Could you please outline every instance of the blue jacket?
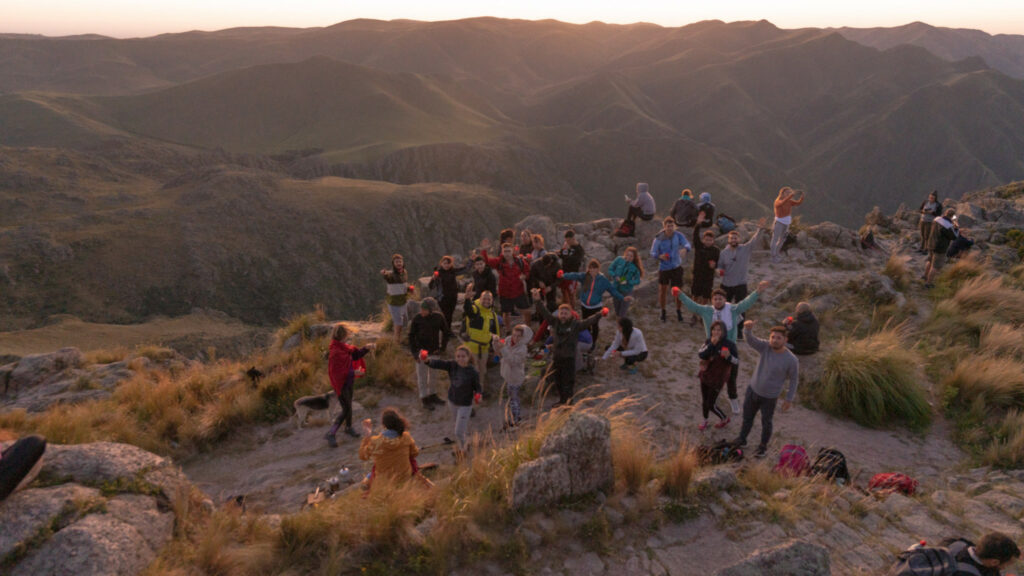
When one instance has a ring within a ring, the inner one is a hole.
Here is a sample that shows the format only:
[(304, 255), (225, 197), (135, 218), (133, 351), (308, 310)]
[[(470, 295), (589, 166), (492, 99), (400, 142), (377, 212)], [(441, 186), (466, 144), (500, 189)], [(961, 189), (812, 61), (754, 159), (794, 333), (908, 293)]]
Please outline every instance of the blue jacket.
[[(661, 232), (655, 236), (650, 253), (652, 257), (658, 260), (659, 266), (659, 270), (671, 270), (681, 267), (683, 261), (678, 251), (685, 249), (688, 251), (692, 250), (692, 246), (682, 233), (676, 231), (672, 237), (668, 238)], [(658, 257), (663, 254), (667, 254), (671, 257), (666, 261)]]
[(621, 256), (614, 259), (608, 270), (608, 274), (612, 278), (616, 288), (622, 295), (628, 295), (641, 282), (640, 269), (633, 263), (628, 262)]
[(562, 278), (582, 282), (579, 291), (579, 297), (581, 305), (588, 308), (600, 307), (603, 295), (606, 291), (617, 300), (621, 300), (625, 297), (618, 291), (607, 277), (599, 273), (596, 277), (589, 281), (586, 280), (586, 273), (565, 273)]

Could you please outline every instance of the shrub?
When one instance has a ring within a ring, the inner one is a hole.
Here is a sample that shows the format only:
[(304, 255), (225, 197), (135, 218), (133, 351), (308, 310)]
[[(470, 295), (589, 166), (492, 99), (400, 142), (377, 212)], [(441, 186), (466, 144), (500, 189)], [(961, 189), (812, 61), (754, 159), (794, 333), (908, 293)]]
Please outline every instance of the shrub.
[(313, 312), (296, 315), (288, 319), (285, 327), (279, 330), (275, 333), (274, 340), (279, 347), (290, 338), (296, 334), (300, 334), (303, 340), (309, 339), (311, 332), (311, 327), (316, 324), (320, 324), (326, 322), (326, 316), (323, 306), (318, 304), (315, 307)]
[(415, 370), (414, 360), (409, 350), (389, 338), (382, 338), (376, 342), (376, 346), (372, 353), (365, 357), (367, 366), (366, 380), (371, 383), (388, 388), (413, 390), (417, 387), (414, 376)]
[(879, 427), (898, 422), (913, 430), (923, 430), (930, 424), (932, 414), (924, 391), (917, 383), (917, 366), (921, 363), (916, 353), (906, 346), (904, 330), (900, 327), (890, 327), (861, 339), (845, 339), (838, 344), (825, 363), (821, 386), (818, 390), (816, 400), (821, 407), (831, 413), (850, 418), (864, 426)]
[(669, 496), (675, 498), (686, 497), (693, 474), (699, 465), (696, 453), (690, 446), (683, 442), (673, 454), (659, 465), (663, 491)]
[(982, 332), (997, 324), (1007, 324), (1013, 326), (1024, 326), (1024, 292), (1006, 284), (998, 277), (990, 276), (980, 276), (965, 281), (951, 297), (938, 303), (927, 325), (927, 332), (936, 336), (940, 345), (964, 344), (976, 349), (980, 344)]
[(904, 290), (910, 285), (911, 275), (908, 266), (909, 257), (898, 254), (894, 251), (887, 261), (883, 270), (883, 274), (887, 276), (893, 281), (893, 285), (899, 290)]
[(1024, 359), (1024, 328), (1017, 328), (1003, 324), (995, 324), (984, 330), (981, 335), (979, 348), (987, 354), (1015, 358), (1019, 360)]
[(984, 463), (1005, 468), (1020, 468), (1024, 463), (1024, 412), (1015, 410), (1009, 412), (1003, 417), (994, 430), (989, 443), (983, 454), (982, 459)]
[(990, 357), (975, 355), (962, 359), (944, 381), (946, 405), (955, 409), (968, 408), (975, 411), (981, 416), (992, 413), (994, 409), (1024, 408), (1024, 364), (1009, 358)]

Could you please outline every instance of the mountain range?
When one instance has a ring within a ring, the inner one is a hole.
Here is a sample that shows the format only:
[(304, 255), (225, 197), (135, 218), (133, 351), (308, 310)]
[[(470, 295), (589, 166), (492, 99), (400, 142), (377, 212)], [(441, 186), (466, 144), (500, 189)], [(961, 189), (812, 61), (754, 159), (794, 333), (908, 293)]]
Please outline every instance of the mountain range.
[[(768, 215), (776, 190), (786, 184), (808, 190), (802, 217), (852, 225), (876, 204), (889, 212), (902, 202), (916, 204), (933, 188), (947, 197), (1024, 177), (1024, 83), (1019, 77), (1020, 38), (912, 25), (898, 29), (782, 30), (767, 22), (703, 22), (679, 28), (480, 18), (447, 22), (357, 20), (313, 29), (246, 28), (121, 40), (94, 36), (60, 38), (0, 36), (0, 200), (0, 228), (4, 316), (26, 318), (48, 313), (95, 311), (94, 320), (126, 319), (208, 305), (256, 322), (269, 322), (317, 301), (341, 308), (334, 315), (356, 317), (378, 297), (372, 274), (391, 251), (409, 251), (415, 264), (426, 268), (447, 248), (467, 248), (477, 238), (533, 212), (571, 221), (624, 212), (621, 195), (646, 180), (664, 211), (685, 187), (710, 192), (719, 209), (738, 217)], [(437, 227), (428, 252), (416, 253), (423, 225)], [(242, 306), (234, 296), (248, 286), (262, 286), (259, 296)], [(109, 266), (110, 278), (83, 280), (98, 260)], [(47, 282), (63, 299), (37, 302)], [(41, 250), (50, 269), (42, 275), (32, 255)], [(149, 279), (145, 262), (161, 261)], [(389, 239), (371, 248), (364, 238)], [(333, 292), (347, 281), (353, 290)]]

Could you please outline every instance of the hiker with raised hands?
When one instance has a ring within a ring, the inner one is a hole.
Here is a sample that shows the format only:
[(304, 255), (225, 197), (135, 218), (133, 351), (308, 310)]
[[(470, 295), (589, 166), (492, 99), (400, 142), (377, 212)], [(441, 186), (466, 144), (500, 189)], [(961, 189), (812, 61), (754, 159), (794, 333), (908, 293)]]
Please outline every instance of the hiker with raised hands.
[(532, 329), (524, 324), (519, 324), (513, 328), (509, 337), (503, 340), (496, 336), (492, 336), (492, 346), (501, 359), (500, 371), (507, 391), (509, 400), (506, 412), (506, 428), (513, 428), (521, 422), (521, 413), (520, 392), (525, 380), (526, 362), (528, 354), (527, 347), (533, 335)]
[[(643, 265), (637, 247), (631, 246), (625, 249), (622, 256), (616, 257), (608, 268), (608, 274), (618, 292), (624, 296), (631, 296), (633, 291), (640, 283), (644, 275)], [(613, 306), (617, 317), (624, 318), (628, 316), (631, 300), (622, 299), (613, 301)]]
[[(677, 231), (675, 220), (671, 217), (666, 217), (663, 222), (663, 229), (654, 238), (650, 252), (651, 257), (658, 261), (659, 304), (661, 311), (660, 318), (662, 322), (666, 322), (666, 302), (670, 289), (680, 289), (683, 283), (683, 272), (682, 263), (687, 253), (691, 250), (691, 246), (683, 234)], [(682, 322), (681, 302), (676, 301), (677, 320)]]
[[(423, 299), (420, 304), (420, 313), (415, 316), (411, 322), (408, 337), (410, 350), (415, 359), (424, 353), (430, 358), (438, 358), (443, 348), (442, 343), (446, 342), (451, 336), (450, 324), (445, 320), (444, 316), (437, 311), (438, 306), (436, 301), (429, 297)], [(443, 405), (444, 401), (438, 397), (430, 370), (424, 364), (420, 363), (415, 365), (419, 396), (423, 407), (427, 410), (433, 411), (435, 405)]]
[(568, 404), (574, 395), (577, 345), (580, 332), (599, 322), (604, 313), (592, 316), (584, 320), (574, 318), (572, 309), (566, 304), (560, 305), (556, 313), (551, 313), (543, 304), (539, 290), (533, 289), (532, 294), (537, 311), (548, 323), (550, 332), (553, 338), (552, 355), (552, 368), (559, 396), (556, 406)]
[(781, 261), (781, 251), (792, 222), (792, 211), (793, 207), (801, 205), (805, 200), (803, 191), (794, 191), (790, 186), (783, 186), (773, 204), (773, 209), (775, 218), (772, 233), (770, 248), (772, 262), (777, 263)]
[(458, 276), (467, 273), (471, 267), (469, 266), (455, 267), (453, 256), (445, 255), (440, 260), (439, 264), (434, 270), (428, 288), (435, 291), (440, 311), (448, 325), (449, 329), (441, 345), (442, 350), (446, 348), (451, 334), (450, 328), (452, 324), (454, 312), (457, 305), (459, 290)]
[[(561, 261), (562, 270), (567, 273), (580, 271), (585, 257), (585, 252), (583, 247), (576, 238), (574, 230), (569, 229), (564, 234), (564, 242), (558, 254)], [(571, 307), (575, 306), (576, 296), (576, 290), (578, 285), (575, 281), (563, 279), (560, 284), (562, 299), (562, 303), (567, 304)]]
[(407, 306), (408, 296), (412, 289), (408, 282), (408, 274), (405, 268), (403, 255), (395, 253), (391, 259), (392, 268), (379, 270), (386, 284), (386, 303), (392, 320), (393, 330), (393, 337), (397, 343), (400, 339), (401, 331), (408, 320)]
[[(590, 259), (585, 273), (575, 273), (563, 274), (563, 277), (580, 282), (579, 297), (582, 319), (586, 320), (592, 316), (600, 314), (603, 308), (602, 300), (605, 293), (609, 294), (617, 301), (632, 302), (632, 296), (623, 296), (606, 276), (600, 272), (601, 265), (597, 259)], [(600, 331), (598, 322), (590, 325), (590, 332), (592, 337), (591, 351), (596, 347)]]
[(786, 346), (786, 329), (780, 325), (770, 328), (768, 340), (762, 340), (753, 333), (754, 320), (747, 320), (745, 324), (746, 332), (746, 344), (760, 356), (752, 379), (747, 388), (743, 404), (743, 420), (740, 432), (734, 444), (740, 447), (745, 446), (756, 415), (761, 413), (761, 436), (759, 445), (754, 455), (758, 458), (765, 456), (773, 431), (773, 417), (778, 399), (788, 382), (788, 390), (782, 404), (782, 411), (787, 412), (795, 399), (798, 385), (799, 362), (797, 358)]
[(487, 251), (491, 245), (489, 239), (484, 239), (481, 244), (482, 248), (481, 254), (489, 266), (498, 272), (498, 299), (503, 320), (504, 330), (511, 326), (511, 318), (514, 312), (522, 315), (525, 324), (529, 324), (531, 319), (531, 311), (530, 304), (527, 294), (527, 282), (530, 269), (528, 260), (515, 254), (515, 248), (510, 244), (502, 244), (500, 257), (490, 257)]
[(371, 344), (358, 348), (345, 342), (349, 335), (349, 329), (342, 323), (338, 323), (333, 327), (328, 359), (328, 374), (331, 385), (335, 392), (341, 406), (342, 410), (333, 422), (325, 437), (330, 447), (338, 447), (336, 435), (340, 427), (344, 424), (346, 434), (355, 438), (359, 438), (359, 433), (352, 428), (352, 403), (355, 377), (354, 362), (365, 356), (375, 346)]
[[(768, 281), (761, 281), (757, 289), (740, 302), (735, 304), (727, 302), (724, 290), (720, 289), (712, 290), (711, 305), (701, 305), (696, 303), (680, 290), (674, 289), (673, 294), (682, 305), (702, 319), (706, 338), (710, 338), (711, 334), (710, 329), (713, 322), (722, 321), (726, 328), (726, 339), (735, 343), (743, 314), (755, 303), (759, 297), (768, 287)], [(740, 408), (736, 383), (739, 364), (735, 365), (727, 386), (727, 394), (734, 414), (740, 414)]]
[(633, 321), (626, 317), (619, 317), (617, 321), (617, 332), (611, 344), (602, 356), (602, 360), (606, 360), (614, 356), (622, 357), (623, 362), (620, 368), (631, 374), (637, 374), (636, 364), (645, 360), (648, 356), (648, 349), (642, 333), (639, 329), (634, 327)]
[[(721, 251), (715, 244), (715, 232), (710, 229), (701, 229), (700, 225), (704, 220), (704, 212), (699, 212), (697, 218), (698, 225), (694, 228), (693, 237), (694, 254), (693, 265), (693, 273), (691, 285), (691, 296), (695, 302), (706, 305), (710, 300), (715, 278), (717, 274), (717, 265)], [(696, 318), (694, 316), (692, 324), (695, 324)]]
[[(467, 446), (468, 436), (468, 426), (474, 403), (478, 403), (482, 400), (483, 387), (480, 376), (481, 373), (474, 364), (471, 350), (465, 345), (456, 348), (454, 361), (429, 359), (423, 354), (418, 360), (431, 368), (448, 372), (450, 383), (448, 394), (448, 402), (454, 418), (454, 443), (456, 443), (456, 456), (460, 461), (464, 454)], [(446, 438), (446, 443), (452, 443), (452, 439)]]
[(702, 399), (702, 411), (703, 419), (698, 427), (700, 431), (704, 431), (709, 425), (709, 414), (713, 413), (719, 418), (719, 422), (715, 424), (715, 428), (722, 428), (729, 424), (730, 418), (717, 405), (717, 400), (722, 389), (728, 381), (733, 370), (737, 367), (739, 362), (738, 353), (735, 343), (726, 338), (727, 329), (723, 321), (719, 320), (712, 323), (710, 329), (710, 335), (699, 351), (700, 367), (698, 378), (700, 384)]
[(464, 297), (463, 310), (466, 336), (468, 340), (464, 344), (475, 359), (476, 364), (479, 368), (481, 385), (486, 384), (486, 376), (487, 364), (490, 354), (490, 347), (492, 336), (500, 334), (497, 312), (494, 308), (494, 297), (488, 290), (481, 293), (479, 298), (474, 300), (474, 284), (469, 284)]
[(558, 288), (561, 281), (559, 274), (561, 267), (555, 252), (548, 252), (530, 264), (529, 282), (530, 288), (537, 288), (541, 291), (549, 311), (554, 311), (557, 307), (557, 300)]
[[(740, 235), (737, 230), (729, 231), (727, 238), (727, 246), (720, 251), (717, 265), (721, 278), (721, 288), (725, 293), (726, 301), (735, 304), (746, 298), (748, 294), (748, 277), (749, 263), (754, 244), (758, 240), (766, 220), (762, 218), (758, 223), (759, 227), (752, 237), (745, 243), (740, 244)], [(735, 341), (743, 340), (742, 325), (743, 316), (741, 314)]]

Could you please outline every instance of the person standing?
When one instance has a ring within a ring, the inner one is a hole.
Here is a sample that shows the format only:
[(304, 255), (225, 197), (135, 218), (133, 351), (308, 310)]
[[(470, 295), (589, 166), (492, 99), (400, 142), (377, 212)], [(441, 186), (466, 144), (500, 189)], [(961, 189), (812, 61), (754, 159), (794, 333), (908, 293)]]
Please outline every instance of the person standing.
[(465, 293), (463, 310), (468, 340), (464, 345), (471, 353), (476, 360), (476, 364), (479, 368), (479, 377), (483, 386), (486, 382), (486, 373), (492, 336), (499, 334), (498, 319), (497, 312), (493, 309), (494, 300), (493, 295), (487, 291), (481, 293), (479, 299), (474, 301), (474, 285), (469, 285)]
[[(588, 263), (586, 273), (576, 273), (564, 274), (563, 277), (580, 282), (580, 294), (581, 316), (583, 320), (600, 313), (603, 307), (602, 300), (605, 293), (609, 294), (617, 301), (624, 301), (628, 302), (632, 300), (631, 296), (625, 297), (619, 293), (610, 280), (600, 272), (600, 262), (592, 258)], [(590, 328), (592, 339), (590, 350), (595, 349), (599, 335), (599, 325), (595, 323)]]
[(468, 265), (458, 268), (454, 267), (454, 260), (451, 255), (446, 255), (441, 258), (439, 265), (434, 270), (433, 276), (427, 286), (438, 294), (438, 302), (441, 313), (444, 317), (449, 329), (441, 345), (442, 350), (446, 348), (451, 334), (450, 329), (453, 321), (454, 311), (456, 307), (459, 293), (459, 285), (458, 276), (467, 272)]
[[(563, 271), (567, 273), (580, 271), (585, 255), (584, 249), (577, 240), (574, 231), (570, 229), (565, 232), (564, 237), (564, 243), (559, 253), (560, 258)], [(562, 294), (562, 303), (567, 304), (571, 307), (575, 306), (575, 294), (577, 287), (577, 283), (571, 280), (562, 279), (560, 286)]]
[(574, 393), (576, 365), (576, 354), (580, 332), (589, 328), (601, 320), (601, 314), (595, 315), (585, 320), (573, 318), (573, 310), (566, 304), (560, 305), (555, 315), (548, 311), (541, 300), (540, 292), (535, 289), (532, 293), (537, 311), (548, 323), (553, 340), (552, 353), (552, 367), (559, 396), (559, 400), (556, 406), (570, 403)]
[(698, 427), (700, 431), (704, 431), (709, 423), (709, 414), (713, 413), (720, 419), (715, 428), (724, 428), (730, 421), (730, 417), (723, 412), (717, 405), (717, 399), (733, 371), (738, 365), (739, 360), (735, 343), (726, 338), (726, 326), (721, 320), (712, 323), (710, 330), (710, 336), (698, 352), (698, 356), (701, 362), (698, 377), (700, 384), (702, 396), (702, 410), (703, 420)]
[(497, 278), (493, 270), (487, 264), (485, 259), (481, 256), (476, 256), (473, 262), (473, 266), (471, 276), (471, 282), (477, 295), (486, 292), (492, 295), (497, 294), (498, 285)]
[[(479, 402), (482, 397), (483, 387), (478, 370), (473, 364), (472, 353), (466, 346), (461, 346), (456, 349), (454, 361), (419, 359), (433, 369), (442, 370), (448, 373), (450, 382), (448, 393), (448, 400), (454, 419), (454, 433), (456, 446), (456, 456), (460, 461), (464, 455), (468, 441), (467, 431), (474, 401)], [(446, 443), (451, 441), (446, 437)]]
[[(701, 229), (704, 213), (698, 213), (697, 225), (694, 229), (693, 238), (694, 251), (693, 268), (693, 275), (691, 285), (691, 294), (694, 301), (705, 305), (709, 303), (717, 270), (717, 265), (721, 251), (715, 244), (715, 232), (710, 229)], [(697, 323), (695, 316), (691, 324)]]
[(786, 346), (786, 329), (780, 325), (771, 328), (768, 341), (761, 340), (752, 332), (753, 320), (745, 321), (747, 345), (760, 355), (752, 380), (747, 388), (743, 406), (743, 421), (739, 435), (733, 443), (737, 446), (745, 446), (756, 415), (761, 412), (761, 439), (754, 456), (758, 458), (765, 456), (773, 430), (773, 417), (778, 399), (788, 381), (788, 391), (782, 403), (782, 412), (788, 411), (795, 400), (798, 384), (799, 360)]
[[(670, 216), (663, 220), (663, 229), (654, 238), (650, 252), (650, 256), (658, 260), (659, 268), (658, 280), (659, 284), (659, 304), (661, 311), (660, 317), (662, 322), (666, 322), (666, 301), (670, 288), (681, 288), (683, 281), (683, 273), (682, 262), (687, 252), (691, 251), (691, 246), (683, 234), (679, 233), (676, 229), (675, 220)], [(677, 320), (682, 322), (681, 302), (676, 301)]]
[(934, 219), (929, 236), (929, 248), (931, 253), (924, 273), (925, 287), (930, 289), (933, 285), (932, 281), (935, 273), (943, 268), (947, 260), (947, 252), (951, 244), (957, 238), (955, 219), (955, 211), (952, 207), (944, 212), (943, 216)]
[[(622, 256), (616, 257), (609, 267), (608, 274), (618, 292), (624, 296), (630, 296), (635, 287), (639, 285), (644, 274), (643, 265), (636, 247), (630, 246), (625, 249)], [(618, 318), (627, 317), (631, 302), (624, 298), (620, 300), (614, 300), (614, 309)]]
[(531, 288), (540, 288), (549, 311), (554, 311), (557, 307), (557, 296), (559, 281), (558, 273), (561, 268), (555, 252), (547, 253), (533, 261), (530, 266), (529, 283)]
[(333, 327), (328, 359), (328, 376), (341, 406), (342, 410), (333, 422), (331, 427), (325, 437), (330, 447), (338, 447), (336, 435), (341, 425), (345, 425), (344, 433), (355, 438), (361, 437), (352, 427), (352, 402), (355, 376), (353, 363), (363, 357), (373, 348), (373, 344), (359, 348), (346, 343), (349, 333), (347, 327), (343, 323), (338, 323)]
[[(745, 244), (740, 244), (740, 235), (738, 231), (734, 230), (728, 233), (726, 246), (720, 253), (718, 261), (718, 268), (722, 277), (721, 286), (729, 303), (738, 303), (748, 296), (748, 275), (749, 263), (754, 244), (759, 237), (762, 229), (759, 227), (752, 237)], [(741, 314), (736, 337), (738, 342), (743, 340), (742, 325), (743, 318)], [(763, 219), (759, 224), (763, 224)]]
[(407, 300), (411, 287), (408, 283), (408, 276), (404, 264), (404, 257), (399, 254), (394, 254), (391, 259), (392, 265), (392, 270), (382, 269), (380, 273), (386, 284), (386, 301), (393, 325), (393, 336), (396, 343), (400, 340), (401, 331), (408, 319), (407, 310)]
[[(533, 250), (533, 233), (528, 229), (522, 229), (520, 232), (520, 239), (517, 251), (520, 256), (527, 258), (529, 258)], [(498, 245), (503, 246), (504, 242)]]
[(641, 220), (648, 221), (652, 220), (655, 214), (655, 200), (649, 191), (649, 187), (647, 183), (639, 182), (636, 186), (636, 197), (632, 200), (626, 194), (625, 199), (629, 206), (626, 219), (630, 221), (635, 221), (638, 216)]
[(489, 266), (498, 272), (498, 298), (503, 321), (504, 330), (508, 330), (511, 325), (511, 318), (514, 313), (521, 314), (525, 323), (529, 325), (531, 318), (531, 312), (529, 300), (526, 294), (526, 285), (530, 269), (527, 259), (515, 254), (515, 248), (510, 244), (502, 244), (500, 256), (492, 258), (488, 256), (487, 250), (490, 246), (490, 239), (485, 239), (482, 243), (482, 249), (481, 254)]
[(501, 359), (500, 370), (508, 393), (509, 401), (505, 417), (506, 428), (513, 428), (519, 424), (521, 420), (520, 392), (525, 380), (526, 362), (528, 353), (527, 348), (533, 333), (529, 326), (521, 324), (514, 327), (508, 339), (503, 341), (496, 336), (492, 336), (492, 346)]
[[(408, 337), (410, 350), (414, 359), (422, 356), (423, 352), (427, 353), (428, 358), (437, 359), (442, 349), (442, 343), (446, 342), (451, 336), (450, 324), (446, 321), (443, 315), (437, 312), (437, 302), (432, 298), (428, 297), (423, 299), (420, 304), (420, 312), (411, 320)], [(438, 397), (430, 371), (425, 364), (416, 363), (416, 374), (419, 394), (423, 408), (432, 411), (435, 405), (443, 405), (444, 401)]]
[(930, 246), (930, 234), (933, 221), (943, 213), (943, 204), (938, 200), (937, 191), (932, 191), (921, 205), (919, 211), (921, 215), (919, 224), (919, 228), (921, 236), (921, 244), (919, 249), (919, 253), (928, 255)]
[(784, 186), (780, 190), (778, 195), (774, 202), (773, 207), (775, 218), (770, 246), (772, 262), (777, 263), (781, 261), (781, 249), (792, 221), (792, 208), (801, 205), (804, 200), (804, 191), (796, 192), (788, 186)]

